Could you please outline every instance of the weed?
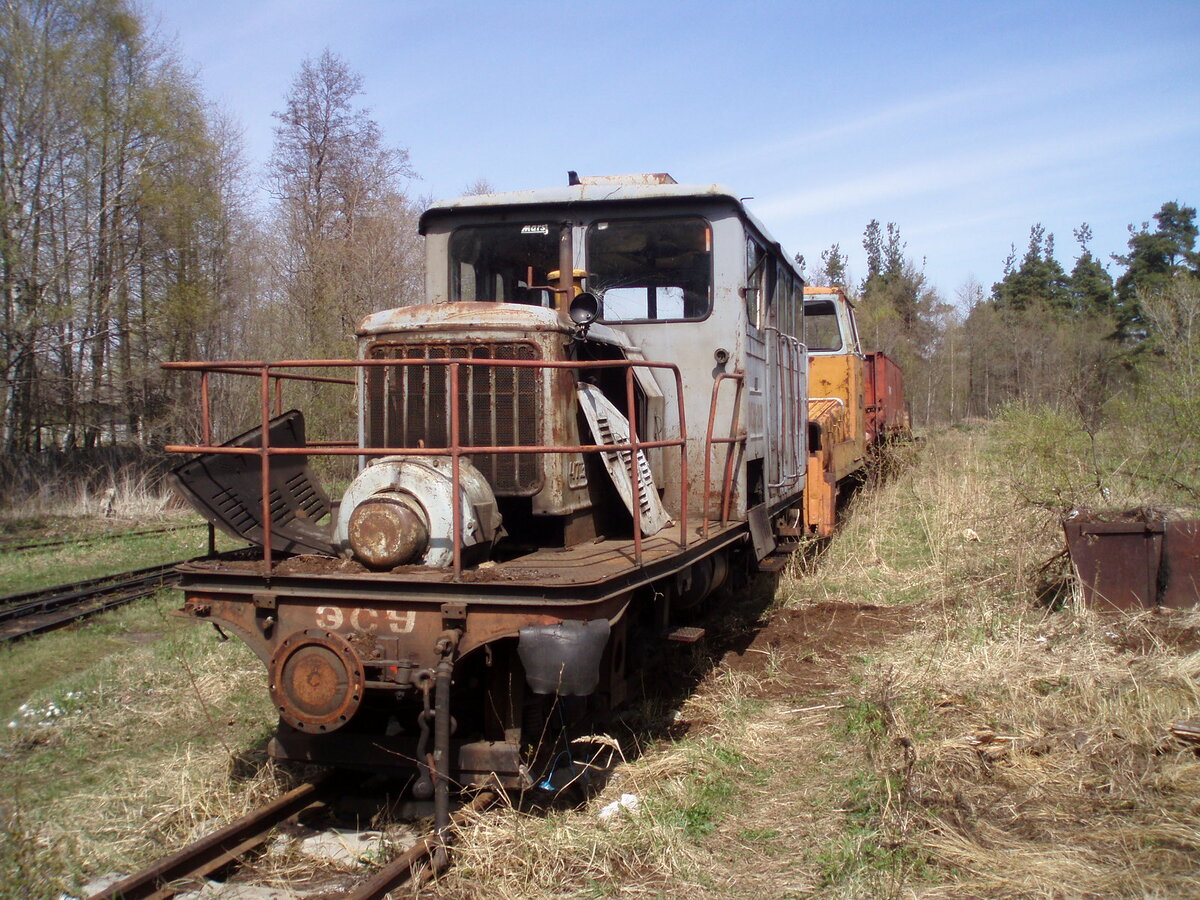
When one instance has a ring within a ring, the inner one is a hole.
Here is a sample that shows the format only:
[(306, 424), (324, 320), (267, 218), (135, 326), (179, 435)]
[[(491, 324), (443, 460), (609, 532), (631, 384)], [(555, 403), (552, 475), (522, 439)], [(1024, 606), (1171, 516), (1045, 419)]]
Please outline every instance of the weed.
[(877, 739), (883, 735), (886, 729), (884, 715), (877, 705), (868, 700), (858, 699), (851, 699), (846, 702), (842, 717), (843, 727), (847, 735)]
[(831, 848), (824, 851), (817, 859), (820, 870), (820, 884), (825, 887), (848, 882), (871, 888), (870, 895), (874, 897), (889, 897), (897, 895), (897, 889), (910, 879), (924, 877), (927, 867), (927, 861), (914, 849), (901, 845), (891, 845), (881, 840), (878, 834), (867, 832), (848, 835)]

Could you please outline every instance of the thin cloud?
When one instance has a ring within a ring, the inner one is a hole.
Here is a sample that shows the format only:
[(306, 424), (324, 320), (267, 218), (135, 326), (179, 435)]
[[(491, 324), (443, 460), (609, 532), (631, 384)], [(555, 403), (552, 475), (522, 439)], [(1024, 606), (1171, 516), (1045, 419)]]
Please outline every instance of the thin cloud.
[(1112, 129), (1098, 130), (1032, 141), (986, 153), (966, 152), (887, 169), (851, 179), (794, 192), (756, 206), (756, 214), (766, 219), (778, 219), (840, 211), (856, 206), (876, 208), (889, 201), (945, 191), (1030, 173), (1066, 163), (1078, 164), (1084, 160), (1111, 154), (1117, 150), (1152, 145), (1157, 141), (1196, 129), (1193, 123), (1177, 122), (1163, 123), (1159, 122)]
[(697, 170), (737, 167), (788, 157), (840, 140), (880, 133), (895, 135), (895, 128), (900, 125), (909, 131), (938, 128), (953, 111), (976, 112), (994, 117), (1018, 110), (1027, 113), (1035, 96), (1040, 107), (1053, 100), (1083, 94), (1094, 96), (1105, 88), (1126, 82), (1130, 71), (1139, 71), (1148, 76), (1160, 59), (1147, 60), (1143, 55), (1132, 52), (1116, 52), (1102, 58), (1095, 57), (1004, 72), (979, 83), (905, 99), (846, 120), (829, 120), (769, 142), (758, 141), (696, 160), (693, 164)]

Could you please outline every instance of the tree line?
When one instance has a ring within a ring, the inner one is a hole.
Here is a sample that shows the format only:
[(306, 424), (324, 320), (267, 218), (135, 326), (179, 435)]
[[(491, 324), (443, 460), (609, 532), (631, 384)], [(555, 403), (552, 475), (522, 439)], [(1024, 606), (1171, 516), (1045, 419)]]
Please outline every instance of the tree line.
[(406, 192), (413, 175), (405, 150), (387, 145), (377, 124), (358, 103), (363, 82), (332, 52), (303, 62), (277, 114), (275, 146), (263, 180), (270, 204), (251, 202), (258, 175), (247, 171), (238, 130), (204, 99), (194, 78), (134, 5), (123, 0), (10, 0), (0, 10), (0, 370), (0, 445), (5, 453), (84, 450), (117, 442), (152, 447), (194, 431), (194, 380), (164, 374), (159, 364), (174, 359), (347, 354), (353, 326), (362, 314), (413, 297), (423, 284), (415, 202)]
[[(425, 200), (410, 193), (415, 176), (406, 151), (389, 143), (361, 101), (363, 79), (331, 51), (302, 62), (276, 114), (274, 149), (263, 173), (248, 172), (238, 130), (209, 103), (170, 47), (128, 0), (9, 0), (0, 11), (0, 338), (0, 445), (5, 453), (69, 452), (116, 444), (150, 447), (197, 437), (195, 380), (162, 372), (162, 361), (193, 358), (279, 358), (349, 356), (354, 325), (364, 314), (420, 298), (424, 274), (416, 219)], [(1175, 402), (1149, 390), (1198, 369), (1196, 296), (1200, 275), (1195, 208), (1169, 201), (1129, 236), (1127, 252), (1110, 260), (1121, 272), (1115, 279), (1091, 249), (1088, 225), (1074, 229), (1077, 252), (1069, 272), (1059, 261), (1054, 235), (1035, 223), (1022, 253), (1014, 246), (991, 290), (970, 280), (949, 300), (930, 285), (895, 223), (868, 222), (863, 233), (866, 276), (851, 284), (846, 255), (835, 243), (806, 274), (810, 283), (844, 285), (857, 304), (864, 342), (895, 357), (904, 368), (916, 421), (923, 424), (993, 416), (1013, 403), (1052, 403), (1093, 427), (1122, 403), (1141, 405), (1178, 428), (1200, 426), (1200, 415), (1184, 401), (1194, 380), (1175, 385)], [(233, 392), (217, 392), (215, 415), (231, 423), (254, 413), (237, 408)], [(269, 201), (253, 199), (260, 183)]]
[(1004, 262), (1002, 278), (988, 289), (970, 279), (950, 302), (933, 289), (910, 254), (897, 226), (872, 220), (864, 229), (867, 275), (855, 284), (849, 276), (846, 255), (837, 243), (824, 251), (808, 275), (811, 283), (843, 286), (857, 305), (860, 331), (867, 346), (888, 352), (903, 365), (915, 422), (926, 425), (1019, 414), (1024, 422), (1055, 423), (1047, 442), (1079, 434), (1090, 448), (1094, 485), (1103, 486), (1106, 471), (1167, 486), (1188, 504), (1200, 500), (1200, 447), (1192, 437), (1200, 431), (1200, 257), (1195, 208), (1170, 200), (1138, 227), (1130, 226), (1127, 251), (1110, 259), (1121, 270), (1116, 279), (1090, 248), (1091, 230), (1085, 223), (1073, 231), (1078, 251), (1070, 272), (1058, 261), (1053, 233), (1034, 223), (1023, 254), (1014, 246)]
[(1121, 385), (1132, 385), (1162, 353), (1162, 336), (1152, 311), (1163, 297), (1192, 293), (1200, 283), (1200, 254), (1196, 250), (1196, 209), (1174, 201), (1163, 204), (1150, 221), (1129, 229), (1128, 252), (1111, 257), (1123, 270), (1116, 280), (1090, 249), (1091, 229), (1085, 222), (1073, 231), (1079, 252), (1069, 273), (1057, 259), (1054, 236), (1040, 224), (1032, 225), (1024, 254), (1013, 247), (1004, 263), (1002, 278), (987, 291), (975, 281), (965, 283), (952, 304), (929, 285), (921, 268), (909, 254), (896, 223), (869, 222), (863, 235), (867, 274), (860, 282), (851, 283), (846, 255), (837, 243), (820, 254), (819, 263), (806, 273), (811, 283), (843, 286), (858, 306), (860, 326), (865, 342), (898, 358), (908, 374), (910, 392), (919, 422), (954, 421), (970, 416), (989, 417), (1007, 403), (1025, 401), (1073, 404), (1082, 414), (1094, 414)]

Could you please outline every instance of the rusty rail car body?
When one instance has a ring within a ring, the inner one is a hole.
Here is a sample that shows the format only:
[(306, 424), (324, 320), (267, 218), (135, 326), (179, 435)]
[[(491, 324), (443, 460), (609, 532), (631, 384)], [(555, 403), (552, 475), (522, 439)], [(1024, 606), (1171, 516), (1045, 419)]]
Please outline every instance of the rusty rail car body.
[[(803, 281), (784, 252), (730, 190), (717, 186), (686, 186), (655, 176), (577, 181), (564, 188), (465, 197), (427, 210), (420, 222), (428, 253), (425, 302), (372, 314), (360, 323), (357, 359), (172, 363), (199, 376), (201, 441), (168, 449), (197, 455), (176, 471), (183, 491), (216, 525), (261, 547), (255, 558), (194, 562), (180, 568), (184, 615), (235, 633), (262, 658), (281, 723), (269, 751), (281, 759), (413, 770), (416, 795), (442, 797), (450, 784), (544, 785), (571, 759), (563, 744), (545, 738), (563, 718), (554, 698), (580, 697), (599, 710), (619, 705), (661, 639), (693, 637), (682, 617), (743, 569), (779, 552), (784, 539), (819, 530), (806, 514), (805, 487), (811, 479), (810, 412), (825, 401), (810, 398)], [(283, 384), (317, 381), (326, 392), (344, 390), (348, 417), (357, 404), (357, 435), (339, 440), (310, 441), (302, 413), (285, 408)], [(257, 426), (222, 443), (210, 404), (214, 380), (248, 379), (259, 395)], [(308, 463), (320, 455), (353, 457), (358, 472), (337, 503), (331, 501)], [(864, 410), (859, 403), (848, 439), (860, 459)], [(841, 460), (831, 421), (820, 419), (820, 440)], [(852, 330), (848, 304), (836, 326)]]

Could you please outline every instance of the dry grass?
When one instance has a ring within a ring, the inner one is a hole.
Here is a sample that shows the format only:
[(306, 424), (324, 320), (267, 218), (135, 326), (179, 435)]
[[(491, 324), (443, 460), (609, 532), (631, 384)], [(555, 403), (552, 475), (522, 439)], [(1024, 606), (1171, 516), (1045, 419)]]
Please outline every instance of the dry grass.
[[(780, 799), (764, 764), (793, 729), (796, 721), (780, 707), (769, 709), (764, 705), (747, 712), (743, 681), (692, 697), (679, 713), (686, 719), (712, 723), (696, 736), (658, 747), (634, 761), (618, 765), (605, 789), (581, 808), (536, 815), (508, 807), (473, 827), (456, 856), (456, 866), (440, 883), (438, 896), (518, 898), (584, 896), (651, 896), (726, 897), (754, 896), (753, 874), (724, 860), (714, 865), (713, 848), (725, 854), (733, 841), (748, 849), (756, 840), (728, 830), (735, 818)], [(640, 800), (637, 808), (602, 822), (598, 811), (622, 794), (632, 794)], [(785, 843), (783, 831), (771, 836)]]
[[(808, 645), (782, 642), (778, 631), (714, 670), (678, 713), (691, 727), (685, 739), (648, 746), (643, 756), (620, 766), (612, 783), (584, 808), (539, 817), (508, 810), (469, 833), (458, 864), (438, 885), (438, 897), (550, 898), (575, 896), (800, 898), (919, 897), (1179, 897), (1200, 895), (1200, 758), (1167, 736), (1167, 724), (1200, 714), (1200, 613), (1102, 614), (1087, 608), (1069, 591), (1057, 611), (1036, 599), (1065, 570), (1044, 564), (1062, 549), (1057, 513), (1019, 502), (1022, 460), (997, 450), (1005, 435), (983, 428), (936, 435), (899, 474), (861, 494), (842, 533), (814, 560), (797, 560), (779, 586), (777, 615), (867, 608), (872, 621), (899, 616), (901, 636), (883, 639), (865, 630)], [(625, 792), (638, 793), (643, 808), (605, 826), (596, 810)], [(836, 684), (818, 691), (801, 674), (803, 659), (813, 659)], [(695, 825), (697, 807), (710, 814), (701, 828)]]
[[(1200, 844), (1200, 765), (1194, 753), (1167, 738), (1166, 726), (1200, 711), (1200, 612), (1100, 613), (1083, 605), (1074, 589), (1056, 612), (1034, 600), (1054, 571), (1041, 565), (1059, 550), (1061, 537), (1056, 515), (1014, 502), (1012, 486), (1028, 475), (1023, 459), (993, 453), (995, 431), (938, 436), (918, 469), (862, 499), (848, 530), (820, 567), (818, 588), (799, 586), (788, 603), (810, 602), (804, 595), (829, 596), (828, 573), (846, 594), (877, 598), (887, 591), (918, 603), (922, 622), (863, 666), (858, 701), (868, 713), (862, 733), (867, 767), (888, 789), (875, 820), (885, 841), (924, 860), (923, 883), (905, 883), (903, 893), (933, 897), (1096, 897), (1191, 896), (1200, 891), (1194, 863)], [(1145, 495), (1130, 488), (1124, 500), (1146, 502)]]
[(6, 502), (0, 506), (0, 522), (7, 522), (22, 529), (31, 519), (50, 518), (77, 520), (86, 527), (91, 523), (103, 523), (107, 520), (128, 523), (152, 519), (181, 510), (183, 506), (173, 485), (158, 472), (148, 472), (138, 466), (126, 465), (115, 468), (101, 469), (99, 474), (93, 473), (71, 475), (39, 474), (5, 492)]
[[(666, 897), (733, 898), (990, 897), (1180, 897), (1200, 895), (1200, 757), (1167, 736), (1172, 721), (1200, 717), (1200, 613), (1102, 614), (1086, 608), (1066, 589), (1056, 610), (1036, 599), (1064, 570), (1043, 565), (1062, 548), (1056, 513), (1019, 502), (1023, 459), (1005, 450), (1012, 438), (989, 427), (935, 435), (891, 478), (858, 496), (842, 533), (817, 557), (797, 561), (779, 585), (773, 614), (748, 647), (724, 656), (677, 710), (655, 702), (615, 727), (622, 747), (635, 747), (599, 793), (577, 808), (535, 814), (507, 807), (465, 833), (454, 867), (423, 895), (450, 898)], [(143, 861), (213, 820), (226, 820), (274, 789), (279, 775), (260, 759), (269, 724), (260, 665), (236, 644), (214, 644), (204, 634), (181, 638), (168, 631), (161, 642), (138, 647), (40, 697), (39, 703), (78, 688), (92, 693), (53, 726), (11, 734), (1, 751), (12, 782), (33, 772), (34, 784), (22, 797), (4, 796), (9, 831), (0, 842), (0, 863), (18, 873), (6, 883), (70, 885), (73, 878)], [(625, 793), (637, 795), (639, 807), (601, 822), (599, 810)], [(303, 868), (286, 856), (272, 863), (263, 877), (280, 884)], [(129, 729), (129, 745), (112, 746)]]
[[(930, 633), (911, 636), (887, 656), (899, 712), (888, 730), (887, 765), (899, 766), (894, 743), (913, 734), (917, 762), (904, 786), (919, 823), (917, 842), (957, 878), (930, 896), (1184, 896), (1200, 889), (1193, 864), (1200, 847), (1200, 764), (1193, 752), (1168, 740), (1166, 728), (1172, 721), (1193, 716), (1200, 707), (1200, 654), (1180, 654), (1160, 640), (1141, 652), (1139, 636), (1162, 630), (1161, 616), (1100, 614), (1075, 604), (1057, 613), (1021, 609), (980, 636), (974, 624), (989, 617), (978, 599), (932, 619)], [(1173, 615), (1172, 628), (1197, 629), (1200, 618), (1195, 612)], [(885, 676), (873, 671), (869, 680), (877, 684)]]

